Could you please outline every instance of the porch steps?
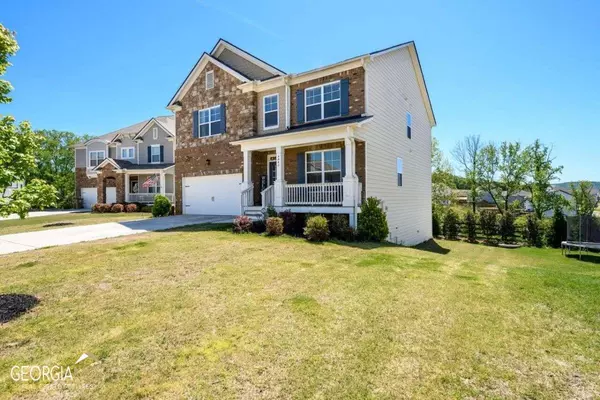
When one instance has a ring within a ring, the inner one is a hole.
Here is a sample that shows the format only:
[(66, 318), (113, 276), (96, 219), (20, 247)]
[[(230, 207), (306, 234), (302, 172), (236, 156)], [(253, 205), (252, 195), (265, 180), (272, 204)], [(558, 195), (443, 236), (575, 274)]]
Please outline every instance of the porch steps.
[(251, 220), (255, 221), (256, 220), (261, 220), (263, 217), (263, 215), (261, 207), (247, 207), (245, 211), (244, 210), (244, 215), (248, 216)]

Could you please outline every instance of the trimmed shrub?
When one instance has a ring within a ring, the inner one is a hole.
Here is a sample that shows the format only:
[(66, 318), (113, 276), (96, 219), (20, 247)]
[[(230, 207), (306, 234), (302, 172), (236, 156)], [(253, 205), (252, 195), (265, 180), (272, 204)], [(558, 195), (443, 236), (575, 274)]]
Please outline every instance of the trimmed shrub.
[(256, 220), (252, 222), (251, 232), (258, 233), (260, 234), (265, 232), (266, 230), (266, 228), (265, 221), (261, 219), (260, 220)]
[(233, 222), (233, 232), (236, 233), (244, 233), (251, 232), (252, 226), (252, 221), (248, 216), (242, 215), (236, 217)]
[(273, 205), (269, 205), (265, 210), (264, 208), (263, 215), (264, 219), (266, 220), (267, 218), (276, 217), (278, 216), (277, 212), (274, 206)]
[(295, 233), (295, 229), (296, 215), (289, 210), (285, 210), (281, 212), (280, 212), (278, 216), (283, 220), (284, 232), (284, 233), (289, 234), (291, 235)]
[(526, 223), (525, 227), (523, 231), (523, 235), (526, 241), (529, 246), (542, 247), (543, 243), (543, 234), (541, 222), (534, 214), (529, 214), (526, 219)]
[(278, 217), (269, 217), (266, 221), (266, 231), (267, 235), (272, 236), (278, 236), (283, 234), (283, 219)]
[(361, 212), (358, 219), (358, 231), (359, 237), (363, 240), (380, 242), (386, 239), (389, 234), (389, 230), (387, 222), (386, 214), (381, 207), (381, 202), (378, 198), (370, 197), (361, 205)]
[(505, 211), (500, 217), (499, 222), (499, 231), (501, 238), (502, 242), (507, 243), (511, 243), (515, 241), (515, 218), (513, 213), (509, 211)]
[(133, 212), (137, 212), (138, 210), (138, 206), (136, 204), (132, 203), (125, 205), (125, 212), (129, 213)]
[(567, 236), (567, 222), (565, 216), (560, 208), (556, 208), (553, 215), (547, 237), (547, 242), (549, 246), (556, 248), (560, 247), (562, 241), (566, 240)]
[(100, 207), (101, 203), (96, 203), (92, 205), (91, 212), (93, 213), (100, 213)]
[(441, 235), (442, 231), (441, 224), (441, 220), (439, 214), (439, 212), (433, 211), (432, 214), (432, 233), (433, 237), (438, 237)]
[(322, 216), (314, 216), (309, 218), (306, 225), (304, 229), (304, 233), (306, 237), (309, 241), (320, 242), (328, 240), (330, 232), (329, 231), (328, 222), (326, 218)]
[(152, 208), (152, 213), (153, 217), (158, 217), (169, 216), (171, 209), (171, 204), (169, 200), (166, 196), (162, 195), (158, 195), (154, 197), (154, 202)]
[(349, 216), (345, 214), (334, 214), (331, 219), (329, 226), (330, 226), (330, 233), (332, 237), (342, 240), (347, 241), (354, 241), (356, 236), (356, 232), (349, 224)]
[(480, 227), (483, 234), (488, 242), (492, 241), (493, 237), (497, 234), (497, 212), (490, 210), (485, 210), (480, 213)]
[(125, 208), (123, 204), (116, 203), (111, 206), (111, 212), (114, 213), (119, 213), (123, 212)]
[(466, 213), (465, 220), (465, 225), (467, 233), (467, 238), (469, 242), (476, 242), (477, 238), (477, 215), (470, 210)]
[(460, 228), (460, 221), (457, 213), (452, 209), (448, 209), (444, 217), (443, 226), (443, 234), (446, 239), (454, 240), (458, 239), (458, 235)]

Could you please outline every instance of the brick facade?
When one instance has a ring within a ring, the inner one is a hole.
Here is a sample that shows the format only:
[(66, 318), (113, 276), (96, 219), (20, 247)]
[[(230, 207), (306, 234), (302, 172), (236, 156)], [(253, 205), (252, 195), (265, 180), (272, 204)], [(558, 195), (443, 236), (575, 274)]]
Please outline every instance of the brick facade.
[(103, 169), (98, 172), (97, 185), (97, 199), (98, 203), (106, 203), (106, 187), (116, 187), (116, 203), (125, 203), (125, 173), (117, 173), (112, 165), (108, 164), (103, 167)]
[(81, 168), (76, 168), (75, 173), (75, 179), (76, 197), (81, 199), (81, 188), (86, 188), (97, 187), (97, 178), (88, 178), (85, 167), (79, 167)]
[[(238, 146), (231, 146), (229, 142), (252, 136), (257, 132), (257, 96), (255, 92), (243, 93), (236, 87), (243, 82), (209, 62), (185, 95), (180, 101), (182, 109), (176, 115), (176, 129), (177, 135), (175, 179), (176, 203), (176, 212), (181, 214), (182, 206), (182, 177), (224, 174), (242, 173), (243, 155)], [(225, 103), (226, 109), (226, 133), (212, 137), (198, 138), (193, 138), (193, 112), (202, 109)], [(214, 88), (205, 90), (205, 73), (208, 69), (214, 71)]]
[(290, 106), (291, 111), (290, 120), (292, 126), (297, 126), (297, 112), (296, 91), (342, 79), (349, 78), (349, 116), (361, 115), (365, 113), (365, 75), (363, 66), (331, 75), (329, 75), (299, 84), (290, 86)]

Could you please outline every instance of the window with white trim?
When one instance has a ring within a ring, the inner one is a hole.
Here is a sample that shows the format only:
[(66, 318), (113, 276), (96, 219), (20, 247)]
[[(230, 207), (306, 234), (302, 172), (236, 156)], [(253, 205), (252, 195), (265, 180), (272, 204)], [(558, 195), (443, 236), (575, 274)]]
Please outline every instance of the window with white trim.
[(406, 133), (408, 138), (411, 139), (412, 137), (412, 117), (410, 112), (407, 112), (406, 115)]
[(264, 112), (263, 121), (263, 129), (270, 129), (277, 128), (279, 124), (278, 106), (279, 94), (272, 94), (274, 95), (265, 96), (263, 99), (263, 108)]
[(403, 162), (402, 158), (398, 157), (397, 160), (397, 185), (399, 186), (403, 186)]
[(212, 89), (214, 86), (214, 71), (207, 71), (205, 77), (205, 87), (208, 91), (208, 89)]
[(312, 87), (305, 90), (305, 119), (307, 122), (341, 116), (341, 90), (340, 81), (335, 82), (315, 87)]
[(105, 158), (105, 152), (104, 150), (100, 150), (98, 151), (90, 151), (88, 154), (89, 162), (89, 166), (91, 167), (95, 167), (99, 165)]
[(135, 157), (135, 148), (133, 147), (122, 147), (120, 150), (120, 158), (123, 159), (134, 159)]
[(158, 129), (159, 128), (155, 127), (153, 129), (153, 140), (157, 140), (158, 138)]
[(305, 179), (306, 183), (317, 183), (338, 182), (342, 182), (341, 161), (341, 149), (336, 149), (332, 150), (306, 152), (306, 166)]
[(160, 145), (153, 145), (150, 147), (151, 151), (150, 149), (151, 156), (150, 163), (160, 163)]
[(221, 113), (220, 106), (216, 106), (211, 108), (205, 109), (199, 111), (199, 116), (198, 120), (199, 126), (198, 132), (200, 137), (204, 137), (219, 134), (219, 127), (221, 119)]

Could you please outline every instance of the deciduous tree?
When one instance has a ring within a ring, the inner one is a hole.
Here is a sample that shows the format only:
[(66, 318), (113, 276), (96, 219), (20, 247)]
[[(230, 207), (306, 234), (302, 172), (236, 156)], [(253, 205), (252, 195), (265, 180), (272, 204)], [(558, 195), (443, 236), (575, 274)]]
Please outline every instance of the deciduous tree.
[(480, 196), (480, 192), (478, 184), (478, 178), (481, 174), (480, 153), (482, 149), (482, 144), (479, 135), (472, 135), (466, 137), (463, 141), (459, 142), (453, 150), (452, 155), (461, 170), (464, 174), (468, 184), (470, 193), (469, 197), (472, 204), (473, 213), (476, 211), (476, 203)]
[(563, 198), (551, 190), (552, 188), (551, 182), (557, 179), (562, 172), (563, 166), (553, 166), (554, 159), (552, 156), (552, 149), (542, 144), (538, 138), (535, 142), (526, 149), (526, 156), (529, 162), (530, 170), (528, 174), (528, 180), (526, 185), (531, 193), (531, 201), (536, 217), (540, 220), (546, 211), (554, 209), (559, 201)]

